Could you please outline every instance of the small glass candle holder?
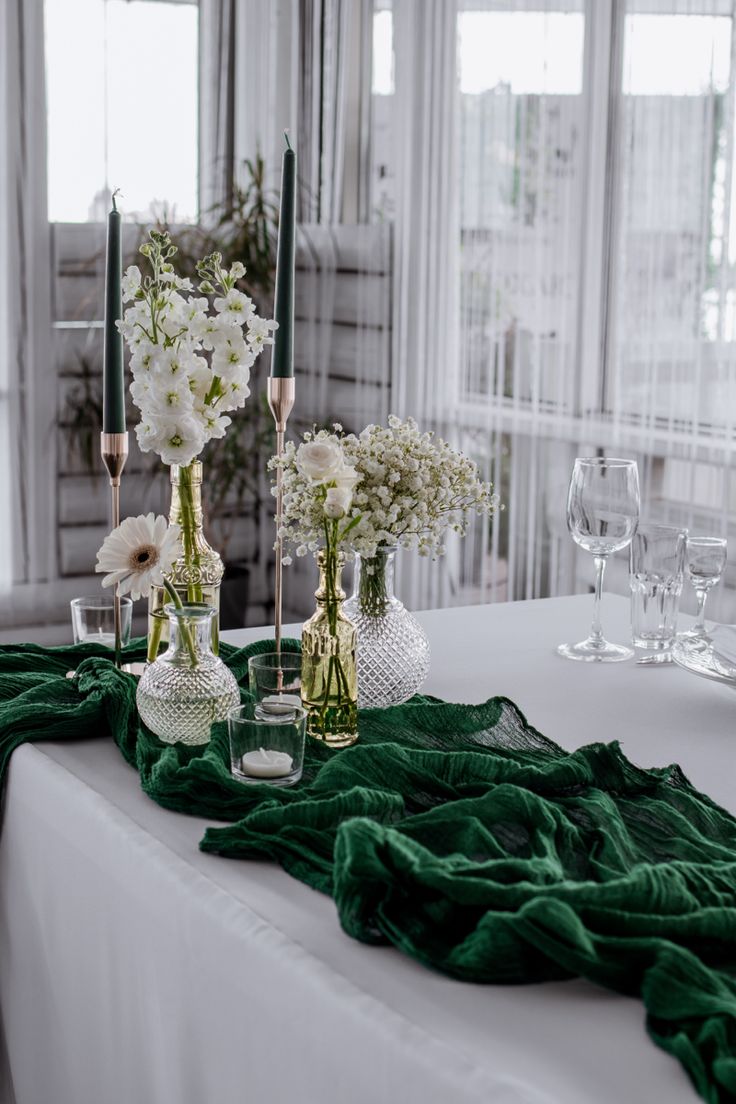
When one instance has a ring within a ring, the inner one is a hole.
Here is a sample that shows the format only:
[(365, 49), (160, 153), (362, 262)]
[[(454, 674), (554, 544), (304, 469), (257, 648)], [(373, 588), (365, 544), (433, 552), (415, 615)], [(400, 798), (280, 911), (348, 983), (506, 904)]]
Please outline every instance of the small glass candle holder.
[(306, 714), (302, 707), (293, 706), (289, 712), (262, 716), (258, 712), (258, 703), (239, 706), (228, 713), (228, 722), (232, 775), (241, 782), (289, 786), (294, 785), (302, 777), (305, 740)]
[(257, 655), (250, 658), (248, 664), (250, 690), (256, 700), (255, 710), (256, 716), (262, 719), (287, 714), (297, 708), (301, 708), (301, 653), (284, 651)]
[[(70, 601), (74, 643), (97, 643), (111, 649), (115, 649), (115, 631), (114, 598), (111, 594), (75, 598)], [(129, 643), (131, 632), (133, 603), (129, 597), (121, 597), (121, 646)]]

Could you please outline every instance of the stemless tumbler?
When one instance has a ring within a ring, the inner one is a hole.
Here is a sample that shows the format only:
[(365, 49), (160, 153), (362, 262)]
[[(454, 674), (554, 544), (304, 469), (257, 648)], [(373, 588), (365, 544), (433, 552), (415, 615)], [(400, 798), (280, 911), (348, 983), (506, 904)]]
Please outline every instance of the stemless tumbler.
[(676, 637), (677, 618), (684, 577), (687, 530), (669, 526), (640, 524), (630, 545), (630, 576), (632, 636), (638, 663), (656, 663), (671, 662), (671, 649)]
[(593, 555), (596, 569), (594, 612), (590, 635), (580, 643), (559, 645), (557, 652), (565, 658), (591, 662), (612, 662), (626, 660), (633, 656), (633, 649), (606, 641), (602, 633), (600, 619), (600, 602), (604, 570), (608, 556), (628, 545), (637, 528), (640, 502), (637, 464), (634, 460), (602, 457), (576, 458), (568, 492), (567, 513), (568, 528), (575, 542)]

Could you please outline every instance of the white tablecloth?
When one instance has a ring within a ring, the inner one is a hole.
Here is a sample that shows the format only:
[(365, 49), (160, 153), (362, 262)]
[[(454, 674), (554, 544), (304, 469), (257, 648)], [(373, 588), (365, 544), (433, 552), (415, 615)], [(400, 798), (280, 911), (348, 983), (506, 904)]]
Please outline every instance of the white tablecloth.
[[(432, 973), (392, 949), (361, 946), (341, 933), (333, 904), (272, 866), (204, 855), (196, 849), (206, 822), (163, 811), (141, 793), (137, 779), (109, 740), (23, 747), (13, 753), (0, 840), (0, 1006), (12, 1086), (1, 1099), (19, 1104), (355, 1104), (622, 1104), (692, 1104), (697, 1098), (678, 1064), (648, 1041), (642, 1004), (579, 981), (510, 988), (462, 984)], [(590, 599), (572, 598), (421, 614), (433, 645), (429, 692), (458, 701), (479, 701), (499, 692), (514, 699), (537, 728), (569, 749), (593, 740), (621, 739), (626, 754), (646, 767), (678, 761), (695, 784), (727, 807), (735, 808), (736, 699), (730, 690), (675, 669), (583, 665), (560, 660), (553, 645), (585, 634), (591, 610)], [(604, 626), (620, 640), (626, 637), (627, 605), (613, 597), (604, 603)], [(262, 635), (251, 629), (229, 637), (243, 642)]]

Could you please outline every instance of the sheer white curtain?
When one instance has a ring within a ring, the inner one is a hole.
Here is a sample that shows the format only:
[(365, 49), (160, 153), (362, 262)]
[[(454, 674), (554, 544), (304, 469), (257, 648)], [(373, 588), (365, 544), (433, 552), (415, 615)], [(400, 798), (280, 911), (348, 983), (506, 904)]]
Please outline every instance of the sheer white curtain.
[[(604, 396), (616, 438), (641, 452), (645, 502), (649, 516), (688, 527), (691, 531), (732, 536), (736, 486), (731, 476), (736, 416), (736, 216), (734, 208), (736, 37), (732, 0), (628, 0), (621, 15), (621, 83), (615, 119), (618, 172), (613, 208), (611, 304)], [(729, 592), (716, 593), (712, 613), (734, 619), (733, 572), (727, 572)]]
[(570, 568), (561, 513), (576, 421), (581, 414), (581, 380), (596, 367), (580, 361), (582, 303), (586, 288), (582, 273), (589, 156), (586, 99), (586, 27), (583, 3), (541, 0), (533, 5), (515, 0), (466, 1), (460, 5), (457, 20), (460, 100), (461, 312), (458, 388), (466, 444), (503, 496), (506, 510), (492, 526), (478, 525), (463, 546), (461, 601), (535, 597), (556, 590)]
[[(453, 440), (458, 427), (453, 403), (458, 359), (459, 243), (457, 161), (458, 116), (455, 5), (444, 0), (396, 0), (394, 7), (394, 50), (395, 54), (394, 139), (395, 192), (391, 407), (399, 416), (414, 416), (422, 428), (433, 429)], [(415, 609), (448, 605), (457, 565), (452, 554), (441, 566), (422, 562), (416, 556), (399, 563), (399, 578), (403, 599)]]
[[(434, 413), (496, 483), (507, 509), (493, 526), (477, 525), (437, 583), (419, 581), (415, 605), (533, 597), (584, 589), (590, 582), (590, 559), (575, 552), (564, 522), (565, 491), (574, 455), (599, 450), (634, 455), (641, 465), (644, 515), (706, 532), (729, 532), (736, 503), (730, 472), (736, 414), (736, 224), (732, 215), (734, 190), (736, 48), (732, 0), (446, 0), (424, 5), (393, 0), (395, 79), (391, 110), (393, 160), (380, 177), (381, 210), (395, 210), (395, 297), (392, 405), (431, 422)], [(609, 572), (610, 586), (627, 591), (624, 558)], [(734, 617), (730, 592), (713, 612)], [(424, 83), (424, 61), (433, 79)]]
[(55, 547), (47, 537), (53, 526), (55, 471), (55, 375), (52, 361), (50, 297), (51, 263), (46, 197), (43, 0), (6, 0), (0, 8), (0, 582), (39, 582), (55, 575)]

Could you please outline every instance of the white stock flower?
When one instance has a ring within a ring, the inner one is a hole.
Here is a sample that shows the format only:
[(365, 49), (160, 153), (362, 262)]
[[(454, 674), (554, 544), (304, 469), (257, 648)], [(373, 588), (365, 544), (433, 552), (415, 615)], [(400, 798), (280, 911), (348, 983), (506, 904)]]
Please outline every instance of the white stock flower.
[(236, 379), (226, 384), (224, 393), (218, 405), (221, 410), (226, 411), (236, 410), (242, 407), (250, 394), (250, 389), (248, 385), (250, 373), (245, 369)]
[(141, 273), (137, 266), (133, 265), (128, 267), (122, 279), (121, 284), (123, 302), (134, 300), (136, 293), (141, 285)]
[(153, 381), (146, 401), (147, 410), (154, 416), (179, 416), (191, 413), (194, 403), (193, 397), (187, 376), (177, 376), (168, 381), (164, 379), (157, 379)]
[(253, 302), (247, 295), (233, 287), (224, 297), (215, 298), (213, 304), (215, 309), (224, 321), (230, 325), (239, 327), (250, 322), (255, 315), (255, 307)]
[(183, 416), (163, 419), (156, 448), (164, 464), (168, 465), (175, 464), (187, 467), (201, 451), (205, 443), (205, 435), (200, 420), (191, 413)]
[(248, 343), (255, 348), (260, 350), (266, 345), (272, 345), (274, 342), (273, 333), (278, 327), (278, 323), (272, 320), (266, 320), (256, 316), (249, 320), (248, 327)]
[(210, 408), (206, 408), (201, 414), (207, 439), (220, 439), (224, 437), (228, 426), (231, 424), (231, 419), (223, 414), (217, 413)]
[(127, 518), (107, 536), (97, 554), (96, 573), (106, 573), (102, 581), (102, 587), (118, 585), (120, 595), (130, 593), (133, 600), (148, 596), (151, 585), (163, 586), (165, 576), (170, 573), (174, 562), (182, 553), (179, 525), (173, 524), (169, 525), (164, 516), (151, 514)]
[(135, 430), (139, 449), (144, 452), (153, 451), (157, 451), (159, 446), (161, 434), (161, 427), (156, 421), (145, 414), (141, 421), (136, 425)]
[(231, 421), (225, 413), (242, 407), (248, 397), (250, 371), (275, 323), (259, 318), (251, 298), (232, 285), (246, 274), (241, 261), (220, 269), (221, 257), (203, 280), (197, 265), (199, 290), (194, 291), (190, 278), (176, 274), (168, 258), (168, 234), (154, 234), (141, 250), (151, 267), (144, 281), (137, 265), (128, 268), (123, 283), (127, 306), (117, 326), (129, 347), (133, 400), (142, 413), (136, 432), (142, 451), (156, 450), (166, 464), (188, 464), (201, 450), (208, 439), (222, 437)]
[(223, 341), (219, 341), (215, 347), (211, 360), (212, 370), (215, 375), (228, 382), (239, 377), (242, 367), (247, 365), (248, 355), (245, 342), (239, 330), (232, 332), (232, 336)]
[(301, 444), (296, 454), (296, 464), (298, 468), (306, 477), (314, 482), (323, 484), (332, 481), (340, 474), (344, 467), (343, 453), (337, 440), (325, 440), (315, 439)]

